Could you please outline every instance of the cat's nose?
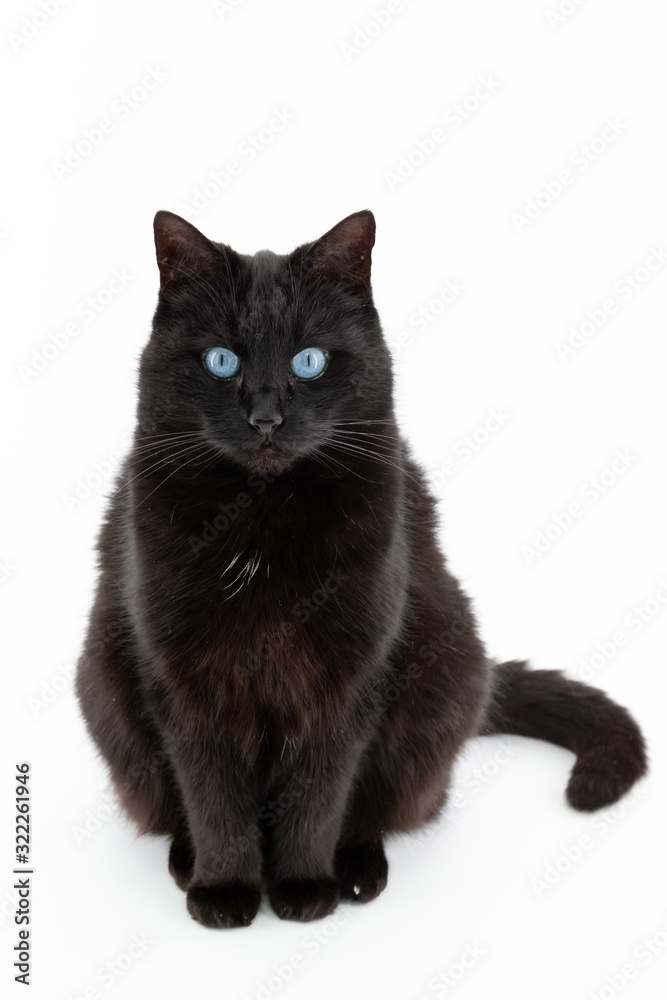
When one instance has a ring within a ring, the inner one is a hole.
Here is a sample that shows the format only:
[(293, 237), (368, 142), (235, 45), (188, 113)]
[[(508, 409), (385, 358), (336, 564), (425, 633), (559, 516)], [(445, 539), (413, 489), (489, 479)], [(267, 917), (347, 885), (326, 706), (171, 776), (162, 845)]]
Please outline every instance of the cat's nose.
[(248, 422), (260, 432), (263, 436), (269, 436), (283, 421), (282, 416), (276, 411), (267, 412), (260, 410), (254, 410), (248, 418)]

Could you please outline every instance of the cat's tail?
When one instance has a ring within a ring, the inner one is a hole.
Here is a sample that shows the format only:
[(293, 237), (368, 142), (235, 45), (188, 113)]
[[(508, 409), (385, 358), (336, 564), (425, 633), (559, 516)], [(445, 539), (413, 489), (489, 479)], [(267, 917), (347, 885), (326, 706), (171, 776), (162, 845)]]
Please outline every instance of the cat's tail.
[(627, 710), (614, 702), (600, 690), (567, 678), (557, 670), (530, 670), (524, 662), (512, 661), (496, 665), (493, 670), (494, 690), (481, 731), (483, 735), (502, 733), (533, 737), (551, 742), (574, 752), (577, 756), (566, 790), (568, 802), (577, 810), (590, 811), (612, 804), (627, 792), (647, 771), (646, 745), (639, 727)]

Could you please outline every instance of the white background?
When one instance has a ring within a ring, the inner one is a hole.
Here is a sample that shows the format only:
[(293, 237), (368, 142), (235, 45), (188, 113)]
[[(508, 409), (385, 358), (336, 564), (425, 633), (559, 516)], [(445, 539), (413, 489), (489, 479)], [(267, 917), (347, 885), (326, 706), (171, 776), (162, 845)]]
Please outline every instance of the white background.
[[(2, 8), (3, 162), (0, 257), (3, 271), (3, 472), (0, 607), (3, 615), (2, 816), (0, 839), (0, 976), (17, 996), (25, 994), (12, 980), (13, 767), (17, 760), (33, 763), (33, 998), (187, 996), (210, 998), (465, 998), (652, 1000), (663, 995), (667, 974), (664, 680), (666, 615), (664, 337), (666, 266), (650, 250), (667, 246), (664, 9), (648, 0), (564, 2), (562, 20), (547, 17), (559, 1), (404, 0), (381, 32), (356, 33), (385, 3), (238, 0), (217, 12), (212, 2), (71, 1), (46, 19), (36, 2), (11, 0)], [(594, 817), (569, 810), (563, 794), (573, 755), (546, 744), (513, 738), (509, 757), (500, 738), (475, 741), (456, 772), (458, 802), (428, 834), (391, 842), (389, 886), (379, 900), (311, 926), (280, 922), (265, 904), (251, 929), (212, 932), (192, 922), (166, 868), (166, 841), (136, 837), (117, 811), (76, 709), (71, 678), (95, 584), (94, 542), (111, 484), (108, 473), (133, 424), (136, 360), (148, 334), (158, 286), (150, 223), (157, 208), (184, 213), (196, 192), (233, 158), (243, 165), (224, 190), (210, 187), (195, 222), (208, 236), (248, 253), (264, 247), (285, 253), (363, 207), (377, 214), (374, 293), (395, 356), (400, 417), (415, 454), (431, 473), (441, 502), (443, 547), (475, 603), (491, 654), (564, 669), (574, 678), (597, 651), (595, 682), (634, 711), (650, 742), (652, 773), (629, 800)], [(565, 360), (555, 348), (610, 298), (617, 309)], [(579, 502), (582, 514), (533, 559), (523, 551), (569, 504)], [(406, 179), (390, 183), (390, 174), (438, 127), (445, 138)], [(251, 161), (239, 149), (270, 122), (277, 108), (294, 117)], [(105, 117), (113, 129), (68, 172), (56, 166)], [(603, 493), (586, 483), (610, 467), (618, 448), (633, 458)], [(161, 81), (126, 113), (119, 106), (152, 68)], [(132, 277), (109, 303), (105, 291), (115, 269)], [(444, 308), (438, 294), (455, 278), (466, 290)], [(124, 956), (135, 933), (151, 942), (130, 965)], [(595, 649), (621, 630), (627, 641), (608, 658)], [(492, 406), (506, 414), (495, 432), (481, 430)], [(619, 123), (614, 141), (596, 143), (608, 118)], [(495, 82), (487, 100), (473, 99), (480, 76)], [(278, 973), (294, 955), (301, 966), (284, 985)], [(101, 309), (89, 323), (80, 307), (90, 295)], [(467, 459), (461, 442), (467, 433), (482, 445)], [(409, 318), (424, 307), (430, 319), (420, 331)], [(530, 223), (517, 219), (542, 191)], [(572, 183), (545, 191), (564, 169)], [(465, 122), (451, 109), (467, 100)]]

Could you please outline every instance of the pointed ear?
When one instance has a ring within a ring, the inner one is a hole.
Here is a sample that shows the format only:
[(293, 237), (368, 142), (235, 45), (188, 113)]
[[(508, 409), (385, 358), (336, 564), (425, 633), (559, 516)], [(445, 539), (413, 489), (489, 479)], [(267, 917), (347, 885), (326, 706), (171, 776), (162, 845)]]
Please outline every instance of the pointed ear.
[(162, 290), (168, 285), (174, 288), (195, 275), (219, 269), (225, 260), (219, 249), (191, 224), (182, 218), (168, 211), (158, 211), (154, 219), (154, 232), (157, 261), (160, 272)]
[(304, 264), (315, 272), (321, 273), (340, 283), (353, 285), (366, 290), (370, 289), (371, 269), (371, 253), (375, 240), (375, 220), (371, 211), (365, 210), (348, 216), (308, 248), (305, 253)]

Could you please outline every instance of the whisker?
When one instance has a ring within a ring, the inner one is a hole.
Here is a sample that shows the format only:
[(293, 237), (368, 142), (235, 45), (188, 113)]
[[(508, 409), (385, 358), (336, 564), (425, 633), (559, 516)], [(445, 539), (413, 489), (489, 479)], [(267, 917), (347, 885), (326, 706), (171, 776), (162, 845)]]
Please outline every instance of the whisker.
[(139, 440), (148, 442), (152, 440), (161, 440), (161, 439), (177, 437), (187, 434), (195, 433), (195, 431), (187, 430), (189, 431), (182, 431), (166, 433), (162, 432), (155, 434), (150, 434), (142, 433), (138, 434), (137, 439)]
[(201, 438), (201, 434), (198, 430), (177, 435), (166, 435), (160, 439), (156, 437), (155, 442), (151, 443), (137, 444), (132, 447), (132, 454), (138, 454), (162, 450), (173, 445), (184, 444), (191, 440)]
[(385, 464), (413, 478), (417, 479), (401, 465), (392, 461), (384, 454), (364, 448), (359, 445), (347, 443), (342, 443), (332, 440), (326, 444), (331, 448), (342, 452), (369, 458), (380, 464)]
[(332, 469), (331, 466), (326, 464), (325, 457), (326, 460), (343, 469), (346, 473), (354, 475), (367, 482), (377, 484), (377, 482), (373, 480), (369, 480), (356, 470), (350, 468), (334, 456), (328, 454), (324, 455), (319, 447), (313, 454), (313, 457), (320, 461), (321, 464), (330, 471), (336, 474), (336, 468)]
[(333, 433), (328, 436), (328, 440), (335, 440), (339, 442), (352, 445), (357, 444), (361, 446), (373, 447), (379, 450), (383, 450), (390, 454), (399, 455), (399, 449), (395, 441), (385, 437), (375, 438), (376, 437), (369, 438), (365, 435), (357, 434), (349, 435), (339, 431)]
[(204, 442), (201, 442), (205, 452), (200, 451), (189, 459), (179, 465), (149, 493), (136, 505), (139, 506), (152, 496), (170, 478), (178, 472), (189, 465), (198, 458), (203, 458), (204, 454), (213, 449), (212, 446)]
[(136, 475), (132, 477), (119, 487), (113, 495), (115, 495), (137, 480), (146, 476), (150, 471), (168, 464), (173, 460), (178, 458), (201, 445), (205, 446), (207, 450), (212, 447), (206, 442), (201, 441), (198, 443), (190, 444), (175, 453), (164, 455), (156, 462), (145, 469), (140, 470)]
[(346, 438), (342, 439), (334, 435), (330, 435), (326, 442), (330, 441), (349, 448), (359, 450), (363, 449), (374, 453), (381, 454), (388, 458), (397, 458), (398, 454), (397, 449), (386, 445), (375, 442), (364, 442), (352, 441)]
[(394, 442), (396, 441), (395, 436), (381, 433), (378, 433), (347, 428), (339, 428), (334, 425), (333, 430), (338, 434), (353, 437), (371, 438), (383, 441)]
[(323, 466), (329, 472), (333, 473), (334, 475), (338, 475), (336, 468), (327, 463), (324, 456), (317, 450), (313, 452), (311, 458), (318, 464)]
[(385, 452), (358, 444), (346, 441), (340, 441), (332, 437), (327, 440), (326, 445), (334, 446), (339, 450), (351, 452), (355, 452), (387, 460), (391, 457), (393, 453)]
[(344, 426), (342, 425), (373, 424), (382, 424), (396, 426), (395, 421), (390, 419), (358, 419), (356, 420), (339, 420), (332, 422), (336, 425)]

